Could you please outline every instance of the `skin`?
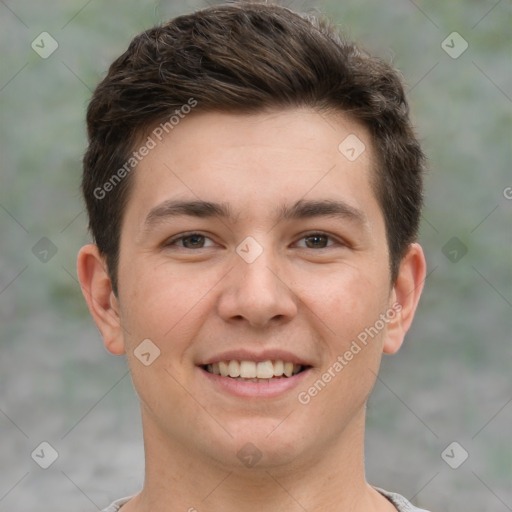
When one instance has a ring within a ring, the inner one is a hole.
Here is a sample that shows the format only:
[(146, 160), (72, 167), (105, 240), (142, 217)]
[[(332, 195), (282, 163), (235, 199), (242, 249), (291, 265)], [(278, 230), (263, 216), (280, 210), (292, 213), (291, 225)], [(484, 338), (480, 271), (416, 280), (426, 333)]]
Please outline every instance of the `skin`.
[[(412, 243), (401, 263), (398, 279), (391, 284), (384, 218), (370, 184), (373, 156), (370, 137), (365, 128), (342, 114), (320, 115), (312, 109), (290, 109), (247, 115), (220, 113), (193, 113), (183, 120), (138, 165), (121, 227), (118, 298), (113, 294), (105, 262), (95, 245), (84, 246), (78, 255), (78, 274), (87, 303), (110, 353), (126, 356), (141, 404), (146, 458), (146, 477), (143, 490), (122, 508), (123, 512), (200, 511), (218, 512), (275, 510), (298, 511), (392, 511), (396, 508), (365, 481), (363, 458), (365, 405), (376, 379), (382, 354), (397, 352), (412, 321), (425, 278), (425, 259), (420, 245)], [(255, 352), (277, 348), (299, 355), (312, 366), (296, 388), (272, 398), (240, 398), (211, 385), (197, 365), (224, 351), (243, 348)], [(402, 309), (306, 406), (298, 401), (297, 394), (310, 388), (360, 334), (398, 301)], [(201, 200), (228, 203), (235, 218), (164, 217), (148, 225), (145, 221), (150, 211), (168, 199)], [(361, 218), (320, 216), (300, 219), (277, 219), (275, 206), (302, 200), (339, 199), (361, 213)], [(350, 133), (364, 142), (366, 150), (352, 163), (337, 148)], [(259, 243), (263, 252), (250, 264), (236, 253), (237, 246), (249, 235)], [(133, 353), (143, 339), (151, 339), (161, 355), (146, 367)], [(256, 447), (262, 457), (253, 467), (246, 467), (236, 454), (248, 442)], [(173, 236), (198, 232), (207, 238), (169, 242)], [(307, 236), (317, 232), (331, 237), (312, 238)]]

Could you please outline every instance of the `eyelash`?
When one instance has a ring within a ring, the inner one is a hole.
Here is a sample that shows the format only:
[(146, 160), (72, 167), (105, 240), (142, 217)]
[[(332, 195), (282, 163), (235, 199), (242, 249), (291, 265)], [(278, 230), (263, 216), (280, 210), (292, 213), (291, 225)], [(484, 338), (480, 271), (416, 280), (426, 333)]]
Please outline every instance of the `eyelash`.
[[(334, 244), (328, 245), (326, 247), (322, 247), (319, 249), (327, 249), (332, 247), (336, 244), (340, 246), (347, 246), (347, 244), (326, 233), (322, 232), (312, 232), (304, 235), (299, 239), (302, 240), (309, 237), (320, 236), (326, 237), (330, 240), (334, 242)], [(170, 247), (174, 245), (178, 242), (191, 237), (198, 236), (211, 240), (210, 238), (203, 234), (198, 232), (191, 232), (191, 233), (179, 235), (165, 242), (164, 247)], [(200, 247), (197, 249), (193, 249), (185, 247), (179, 247), (182, 249), (195, 250), (209, 248), (207, 247)], [(301, 248), (307, 249), (311, 249), (313, 248), (303, 247)]]

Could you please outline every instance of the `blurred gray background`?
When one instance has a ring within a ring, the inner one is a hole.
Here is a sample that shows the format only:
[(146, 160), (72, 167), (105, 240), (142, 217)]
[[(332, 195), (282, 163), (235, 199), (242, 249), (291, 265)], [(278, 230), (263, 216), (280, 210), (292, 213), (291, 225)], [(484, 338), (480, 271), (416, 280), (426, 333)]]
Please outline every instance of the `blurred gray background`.
[[(287, 1), (294, 9), (325, 12), (350, 36), (397, 66), (406, 78), (415, 123), (430, 161), (421, 239), (430, 269), (416, 321), (398, 355), (384, 358), (382, 371), (368, 407), (367, 473), (370, 483), (402, 493), (419, 506), (446, 512), (467, 510), (501, 512), (512, 511), (512, 345), (511, 341), (512, 295), (511, 235), (512, 205), (511, 142), (512, 72), (511, 42), (512, 2), (477, 0), (441, 2), (415, 0)], [(143, 480), (143, 453), (138, 404), (124, 359), (108, 354), (87, 310), (76, 279), (75, 262), (78, 249), (89, 240), (79, 189), (81, 158), (85, 147), (84, 112), (93, 88), (136, 33), (176, 15), (207, 6), (206, 0), (157, 2), (146, 0), (48, 0), (44, 2), (0, 0), (0, 103), (1, 113), (0, 158), (0, 511), (94, 511), (105, 507), (112, 500), (139, 491)], [(59, 457), (47, 470), (39, 467), (37, 453), (53, 454), (44, 441), (54, 448)]]

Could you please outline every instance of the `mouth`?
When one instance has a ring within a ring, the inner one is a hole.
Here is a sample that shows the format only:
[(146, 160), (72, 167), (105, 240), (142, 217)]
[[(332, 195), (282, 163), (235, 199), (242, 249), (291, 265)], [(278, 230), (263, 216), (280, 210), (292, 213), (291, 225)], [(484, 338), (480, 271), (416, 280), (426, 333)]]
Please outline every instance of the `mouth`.
[(202, 369), (211, 374), (241, 382), (260, 383), (269, 383), (294, 377), (310, 368), (306, 365), (297, 364), (293, 362), (280, 360), (273, 360), (269, 359), (264, 361), (234, 360), (225, 360), (202, 365)]

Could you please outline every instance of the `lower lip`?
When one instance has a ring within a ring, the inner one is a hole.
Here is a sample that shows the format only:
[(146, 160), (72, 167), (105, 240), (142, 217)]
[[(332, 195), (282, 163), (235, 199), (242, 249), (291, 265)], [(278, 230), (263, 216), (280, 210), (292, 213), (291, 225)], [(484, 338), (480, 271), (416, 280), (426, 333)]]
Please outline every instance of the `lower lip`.
[(199, 368), (200, 372), (204, 375), (215, 388), (229, 394), (241, 397), (264, 398), (270, 398), (282, 395), (296, 387), (302, 382), (309, 370), (309, 368), (291, 377), (282, 378), (267, 382), (256, 383), (239, 381), (232, 378), (213, 374), (208, 372), (202, 368)]

